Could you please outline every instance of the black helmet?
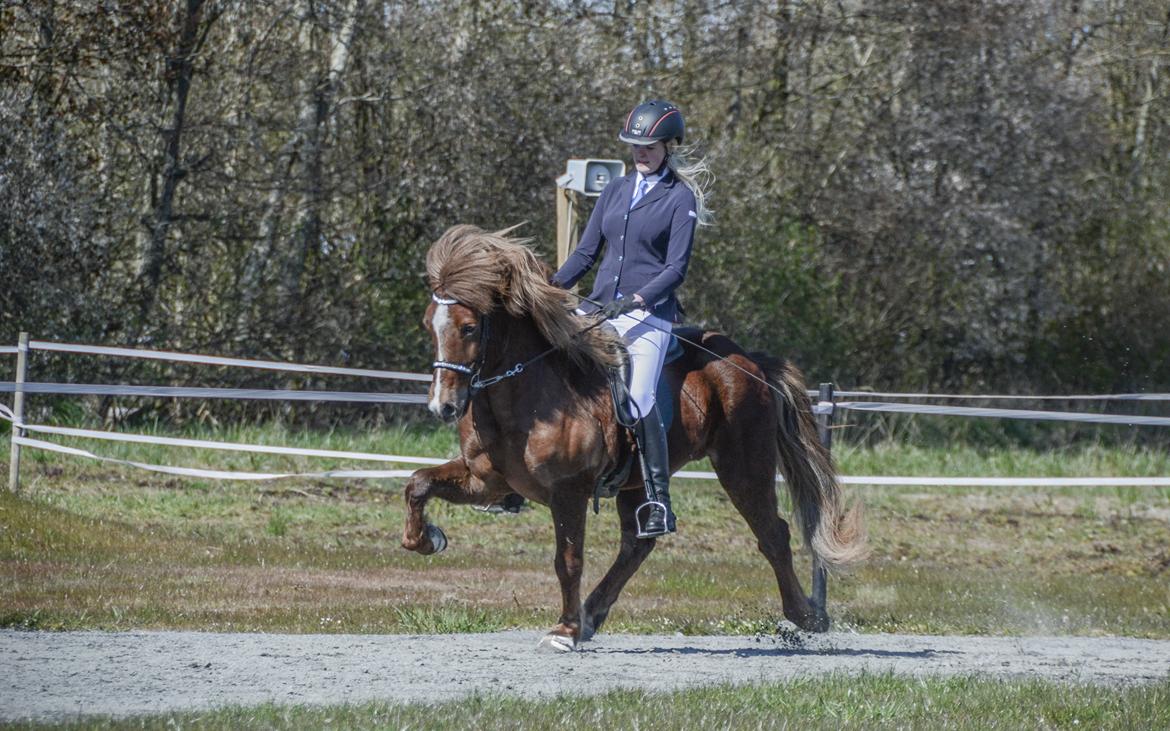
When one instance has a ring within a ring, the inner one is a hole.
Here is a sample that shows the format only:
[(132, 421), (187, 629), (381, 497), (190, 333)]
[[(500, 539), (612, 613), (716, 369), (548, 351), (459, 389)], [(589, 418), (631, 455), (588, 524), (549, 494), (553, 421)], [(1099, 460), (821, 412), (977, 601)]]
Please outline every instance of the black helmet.
[(634, 108), (629, 114), (619, 135), (619, 141), (636, 145), (650, 145), (657, 141), (677, 140), (680, 144), (684, 139), (685, 125), (682, 113), (676, 106), (664, 100), (649, 100)]

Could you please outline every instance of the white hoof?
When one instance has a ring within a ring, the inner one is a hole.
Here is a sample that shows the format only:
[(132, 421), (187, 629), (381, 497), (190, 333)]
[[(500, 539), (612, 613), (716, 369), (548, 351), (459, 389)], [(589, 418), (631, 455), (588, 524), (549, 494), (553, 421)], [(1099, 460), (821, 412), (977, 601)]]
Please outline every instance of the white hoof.
[(442, 530), (433, 524), (428, 524), (425, 530), (425, 534), (430, 541), (434, 549), (435, 554), (440, 553), (447, 548), (448, 543), (447, 538)]
[(576, 649), (574, 640), (572, 638), (554, 634), (546, 634), (540, 641), (538, 645), (538, 649), (543, 650), (547, 650), (560, 653), (571, 652)]

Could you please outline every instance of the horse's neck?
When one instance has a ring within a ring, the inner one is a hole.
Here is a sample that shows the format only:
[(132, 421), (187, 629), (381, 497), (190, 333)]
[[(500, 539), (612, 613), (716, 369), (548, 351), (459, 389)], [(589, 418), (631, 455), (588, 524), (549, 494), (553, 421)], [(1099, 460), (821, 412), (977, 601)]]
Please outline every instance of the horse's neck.
[(496, 311), (491, 317), (489, 328), (490, 336), (486, 345), (486, 351), (482, 371), (484, 378), (502, 373), (519, 363), (523, 363), (547, 350), (550, 346), (530, 319), (513, 317), (502, 311)]

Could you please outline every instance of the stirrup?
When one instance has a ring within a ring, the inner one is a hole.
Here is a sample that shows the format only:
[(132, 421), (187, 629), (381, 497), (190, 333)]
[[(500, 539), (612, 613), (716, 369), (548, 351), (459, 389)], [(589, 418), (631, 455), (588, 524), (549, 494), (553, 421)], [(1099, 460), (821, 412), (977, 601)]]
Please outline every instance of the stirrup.
[[(634, 516), (637, 530), (636, 537), (640, 539), (661, 537), (676, 531), (671, 531), (669, 518), (671, 512), (664, 502), (653, 500), (647, 500), (636, 509)], [(651, 509), (656, 506), (660, 507), (663, 511), (664, 516), (663, 521), (664, 527), (662, 532), (648, 533), (644, 530), (642, 521), (640, 517), (644, 509)]]

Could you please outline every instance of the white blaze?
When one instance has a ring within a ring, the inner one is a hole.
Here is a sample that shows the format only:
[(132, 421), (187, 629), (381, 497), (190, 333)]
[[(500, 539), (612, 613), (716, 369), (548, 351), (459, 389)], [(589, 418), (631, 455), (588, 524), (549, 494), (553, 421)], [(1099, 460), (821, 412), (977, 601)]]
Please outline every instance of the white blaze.
[[(432, 321), (432, 329), (436, 336), (437, 348), (436, 360), (445, 362), (446, 358), (444, 350), (444, 331), (450, 322), (449, 311), (449, 306), (445, 304), (437, 304)], [(431, 390), (432, 396), (428, 404), (428, 408), (435, 416), (440, 416), (440, 397), (442, 369), (435, 368)]]

